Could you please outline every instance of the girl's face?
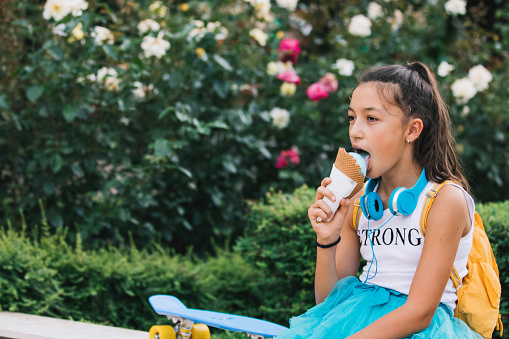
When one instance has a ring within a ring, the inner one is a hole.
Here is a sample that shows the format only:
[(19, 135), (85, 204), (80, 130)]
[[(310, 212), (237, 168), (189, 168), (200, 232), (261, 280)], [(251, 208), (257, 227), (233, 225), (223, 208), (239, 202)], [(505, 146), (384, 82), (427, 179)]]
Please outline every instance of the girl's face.
[(356, 152), (365, 151), (369, 153), (367, 160), (367, 177), (372, 178), (377, 178), (394, 169), (403, 169), (408, 165), (408, 161), (412, 159), (410, 151), (410, 158), (408, 158), (408, 146), (406, 137), (408, 133), (408, 128), (404, 122), (404, 113), (400, 108), (387, 102), (380, 98), (377, 87), (374, 83), (365, 83), (358, 86), (352, 94), (351, 101), (348, 111), (348, 116), (350, 124), (349, 129), (350, 138), (352, 145)]

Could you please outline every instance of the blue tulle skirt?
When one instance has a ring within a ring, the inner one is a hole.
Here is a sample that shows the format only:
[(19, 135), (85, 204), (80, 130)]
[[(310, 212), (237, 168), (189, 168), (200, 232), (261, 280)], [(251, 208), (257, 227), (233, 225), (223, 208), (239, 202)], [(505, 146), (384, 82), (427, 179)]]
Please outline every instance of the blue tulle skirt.
[[(406, 301), (407, 295), (378, 286), (362, 284), (356, 277), (346, 277), (338, 282), (324, 302), (315, 306), (302, 315), (290, 318), (290, 329), (279, 333), (276, 339), (295, 338), (345, 338), (361, 330), (386, 314), (403, 305)], [(483, 339), (480, 335), (474, 332), (462, 321), (454, 317), (449, 308), (444, 304), (440, 304), (428, 328), (410, 337), (411, 339), (424, 338), (475, 338)]]

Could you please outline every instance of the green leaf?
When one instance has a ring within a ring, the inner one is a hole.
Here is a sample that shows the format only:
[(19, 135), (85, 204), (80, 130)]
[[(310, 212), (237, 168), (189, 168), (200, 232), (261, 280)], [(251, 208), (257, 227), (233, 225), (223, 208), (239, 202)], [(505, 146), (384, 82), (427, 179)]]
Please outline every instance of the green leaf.
[(218, 55), (214, 55), (213, 58), (222, 68), (229, 72), (233, 71), (233, 69), (228, 61), (222, 57)]
[(45, 182), (43, 186), (44, 191), (46, 195), (52, 195), (54, 191), (55, 187), (54, 183), (52, 182)]
[(181, 72), (177, 71), (173, 73), (172, 73), (170, 77), (169, 82), (170, 87), (175, 88), (179, 88), (181, 85), (184, 79), (183, 75)]
[(215, 121), (208, 124), (207, 123), (207, 127), (212, 128), (216, 128), (220, 129), (229, 130), (229, 127), (225, 122), (221, 121)]
[(11, 109), (10, 108), (10, 104), (8, 103), (7, 96), (5, 94), (1, 94), (3, 95), (0, 95), (0, 109), (7, 110)]
[(40, 85), (34, 85), (29, 87), (28, 87), (26, 91), (26, 94), (28, 98), (31, 102), (34, 102), (43, 94), (44, 90), (44, 86)]
[(74, 104), (73, 104), (66, 106), (63, 111), (63, 115), (65, 119), (67, 122), (71, 122), (75, 119), (78, 114), (79, 109), (78, 105)]
[(170, 142), (167, 140), (163, 139), (159, 139), (155, 141), (154, 146), (154, 151), (156, 155), (157, 156), (161, 158), (169, 157), (171, 154)]
[(219, 97), (223, 98), (223, 99), (227, 97), (229, 90), (229, 86), (228, 82), (224, 81), (219, 81), (217, 80), (213, 82), (213, 88), (215, 92), (219, 95)]
[(158, 119), (161, 119), (167, 115), (168, 113), (173, 112), (176, 110), (174, 106), (170, 106), (165, 109), (159, 114)]
[(52, 47), (47, 49), (48, 54), (54, 58), (55, 60), (60, 61), (63, 59), (64, 55), (64, 51), (59, 47)]
[(71, 164), (71, 166), (70, 167), (74, 175), (75, 175), (80, 178), (84, 176), (84, 170), (77, 164)]
[(102, 47), (102, 48), (106, 55), (115, 60), (119, 59), (118, 58), (118, 54), (116, 49), (114, 45), (110, 44), (104, 44)]
[(52, 170), (55, 174), (59, 172), (63, 165), (63, 160), (59, 153), (55, 153), (57, 154), (53, 154), (49, 159), (49, 164)]

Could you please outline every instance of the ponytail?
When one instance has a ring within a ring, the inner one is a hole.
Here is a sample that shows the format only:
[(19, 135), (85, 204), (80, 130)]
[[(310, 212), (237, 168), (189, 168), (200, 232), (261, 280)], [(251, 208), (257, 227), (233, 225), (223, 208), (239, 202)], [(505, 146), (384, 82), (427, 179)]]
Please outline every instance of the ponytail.
[(470, 192), (470, 188), (455, 150), (456, 144), (453, 136), (450, 117), (448, 108), (441, 95), (434, 73), (425, 65), (419, 62), (412, 62), (405, 66), (397, 65), (384, 66), (371, 69), (360, 75), (359, 84), (370, 82), (380, 83), (379, 92), (383, 99), (399, 107), (404, 113), (407, 121), (412, 118), (420, 118), (423, 122), (423, 130), (414, 143), (414, 160), (426, 170), (427, 179), (439, 183), (447, 180), (451, 180), (461, 185), (466, 191)]

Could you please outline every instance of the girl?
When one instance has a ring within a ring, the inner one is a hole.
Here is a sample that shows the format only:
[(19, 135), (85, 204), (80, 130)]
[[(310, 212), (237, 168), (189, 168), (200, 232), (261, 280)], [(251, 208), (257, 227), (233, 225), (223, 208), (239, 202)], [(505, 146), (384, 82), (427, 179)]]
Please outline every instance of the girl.
[[(315, 201), (308, 210), (308, 215), (317, 237), (317, 258), (315, 278), (315, 293), (317, 305), (302, 315), (290, 320), (291, 328), (277, 338), (481, 338), (464, 323), (453, 316), (456, 300), (456, 291), (449, 277), (454, 264), (462, 278), (467, 274), (466, 264), (473, 237), (474, 203), (469, 193), (469, 187), (456, 156), (449, 115), (432, 72), (423, 63), (415, 62), (405, 66), (393, 65), (371, 69), (360, 76), (359, 83), (352, 95), (348, 111), (350, 139), (355, 152), (367, 152), (367, 177), (371, 179), (365, 187), (375, 197), (364, 206), (358, 227), (352, 223), (353, 204), (342, 197), (339, 208), (330, 222), (318, 222), (317, 217), (327, 221), (332, 215), (332, 211), (322, 198), (327, 197), (333, 202), (337, 197), (326, 187), (332, 180), (325, 178), (317, 190)], [(455, 181), (441, 189), (428, 215), (425, 239), (419, 227), (419, 218), (426, 194), (434, 185), (447, 180)], [(399, 187), (413, 188), (417, 206), (405, 216), (397, 210), (398, 194), (390, 196)], [(355, 278), (362, 256), (367, 261), (360, 278)], [(352, 200), (366, 201), (363, 192), (359, 192)]]

